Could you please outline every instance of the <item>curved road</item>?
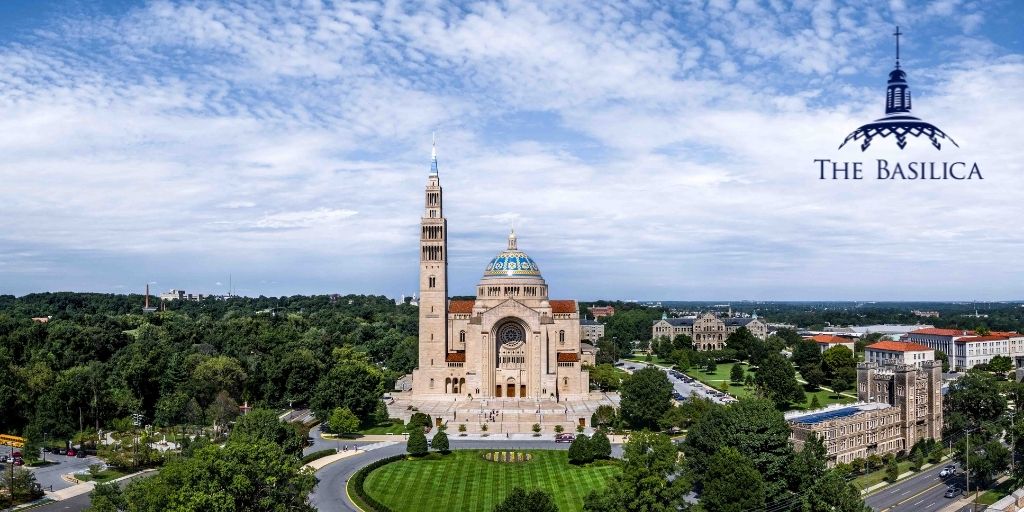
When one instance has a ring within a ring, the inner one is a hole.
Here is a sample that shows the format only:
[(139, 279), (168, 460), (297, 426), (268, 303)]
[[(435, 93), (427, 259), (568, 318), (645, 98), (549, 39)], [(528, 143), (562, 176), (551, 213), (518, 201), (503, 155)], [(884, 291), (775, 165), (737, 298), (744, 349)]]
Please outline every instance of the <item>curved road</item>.
[[(354, 512), (359, 511), (348, 498), (346, 488), (348, 480), (360, 468), (374, 461), (405, 452), (405, 443), (401, 442), (393, 445), (372, 450), (364, 454), (348, 457), (326, 466), (316, 473), (320, 481), (310, 496), (310, 503), (321, 512)], [(450, 437), (451, 449), (508, 449), (512, 450), (527, 449), (556, 449), (567, 450), (570, 443), (555, 443), (552, 439), (522, 440), (506, 440), (502, 439), (484, 440), (462, 440), (456, 437)], [(622, 445), (612, 445), (612, 457), (622, 458)]]

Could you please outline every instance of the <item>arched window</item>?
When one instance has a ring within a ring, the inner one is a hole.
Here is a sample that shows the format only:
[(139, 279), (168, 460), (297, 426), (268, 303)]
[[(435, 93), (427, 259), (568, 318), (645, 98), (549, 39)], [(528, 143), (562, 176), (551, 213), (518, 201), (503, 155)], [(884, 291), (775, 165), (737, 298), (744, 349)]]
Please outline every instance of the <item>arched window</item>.
[(460, 343), (465, 343), (466, 339), (466, 332), (463, 330), (461, 330), (459, 334), (459, 339)]
[(559, 342), (562, 344), (566, 343), (565, 342), (565, 332), (564, 330), (560, 330), (559, 333)]
[(434, 388), (434, 380), (432, 377), (429, 382), (429, 386), (430, 388)]

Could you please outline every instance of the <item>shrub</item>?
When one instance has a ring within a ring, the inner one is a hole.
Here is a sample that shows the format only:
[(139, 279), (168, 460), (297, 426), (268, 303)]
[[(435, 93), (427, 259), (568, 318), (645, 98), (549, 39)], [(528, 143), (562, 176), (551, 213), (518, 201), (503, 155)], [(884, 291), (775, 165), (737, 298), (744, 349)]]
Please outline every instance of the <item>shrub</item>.
[(554, 428), (554, 430), (556, 434), (560, 434), (564, 432), (564, 427), (560, 424), (556, 424)]
[(532, 427), (532, 431), (535, 433), (540, 433), (541, 431), (541, 427), (539, 423), (535, 423)]
[(892, 482), (896, 481), (899, 475), (899, 470), (896, 462), (894, 458), (888, 462), (886, 469), (885, 475), (886, 481)]
[(303, 456), (301, 460), (303, 464), (307, 464), (313, 461), (323, 457), (337, 453), (335, 449), (326, 449), (313, 452), (307, 455)]
[(580, 434), (575, 439), (570, 446), (568, 453), (569, 462), (573, 464), (585, 464), (593, 461), (594, 459), (589, 438), (586, 435)]
[(431, 443), (431, 447), (435, 450), (444, 454), (448, 454), (450, 451), (449, 441), (447, 435), (443, 429), (439, 429), (432, 439)]
[(425, 435), (422, 430), (423, 429), (415, 428), (409, 435), (407, 443), (407, 452), (414, 457), (418, 457), (426, 455), (429, 449)]
[(608, 459), (611, 455), (611, 445), (607, 436), (603, 430), (598, 430), (590, 440), (590, 444), (591, 454), (593, 459)]

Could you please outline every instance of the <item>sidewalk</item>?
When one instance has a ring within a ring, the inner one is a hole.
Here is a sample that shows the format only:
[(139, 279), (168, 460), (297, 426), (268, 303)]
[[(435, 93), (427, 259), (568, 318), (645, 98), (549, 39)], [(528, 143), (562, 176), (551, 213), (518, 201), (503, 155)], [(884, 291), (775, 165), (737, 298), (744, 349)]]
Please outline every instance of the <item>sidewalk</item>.
[[(61, 501), (91, 492), (95, 488), (96, 483), (91, 481), (77, 484), (67, 488), (45, 493), (46, 497), (54, 501)], [(109, 483), (117, 483), (137, 477), (148, 473), (158, 471), (155, 469), (149, 469), (123, 476), (110, 481)]]
[[(554, 442), (554, 435), (550, 433), (545, 433), (535, 437), (532, 433), (495, 433), (488, 435), (480, 433), (455, 433), (447, 431), (450, 442), (463, 440), (474, 441), (533, 441), (537, 442), (548, 441)], [(379, 435), (366, 435), (358, 438), (346, 439), (348, 441), (393, 442), (407, 442), (408, 434), (381, 434)], [(628, 436), (618, 435), (609, 435), (609, 441), (613, 444), (622, 444)], [(587, 428), (584, 433), (591, 437), (594, 432), (592, 428)], [(433, 430), (427, 434), (428, 440), (437, 430)], [(577, 434), (579, 433), (566, 431), (565, 433)], [(324, 439), (334, 439), (325, 435)]]
[(398, 444), (398, 441), (387, 441), (379, 442), (361, 447), (357, 445), (354, 449), (338, 452), (332, 455), (328, 455), (312, 461), (302, 467), (307, 467), (317, 471), (330, 464), (342, 459), (371, 451), (378, 448)]
[[(972, 504), (976, 493), (972, 491), (970, 495), (965, 496), (953, 501), (953, 502), (939, 510), (939, 512), (955, 512), (964, 508)], [(1009, 479), (1009, 476), (1003, 476), (996, 480), (992, 487)], [(985, 510), (990, 506), (979, 504), (976, 510), (983, 511)], [(985, 492), (984, 490), (978, 493), (978, 497)]]

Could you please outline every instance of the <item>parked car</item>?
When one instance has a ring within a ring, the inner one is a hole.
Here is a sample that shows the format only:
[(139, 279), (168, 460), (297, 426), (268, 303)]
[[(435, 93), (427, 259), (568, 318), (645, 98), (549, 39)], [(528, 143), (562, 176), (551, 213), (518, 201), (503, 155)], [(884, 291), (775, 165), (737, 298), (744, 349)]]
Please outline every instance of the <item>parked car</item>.
[(955, 475), (956, 469), (954, 465), (947, 465), (940, 471), (939, 476), (943, 478)]
[(958, 497), (962, 494), (962, 490), (958, 487), (952, 486), (946, 489), (944, 496), (947, 498), (953, 498)]
[(17, 458), (13, 460), (12, 464), (15, 466), (22, 466), (24, 463), (23, 459), (19, 458)]
[(66, 455), (70, 457), (72, 457), (76, 456), (77, 453), (75, 449), (73, 448), (71, 448), (66, 451)]
[(78, 450), (76, 454), (76, 457), (79, 458), (83, 458), (87, 457), (87, 454), (85, 450)]
[(556, 443), (568, 442), (570, 443), (575, 440), (575, 435), (570, 433), (564, 433), (556, 435), (555, 440)]
[(67, 455), (67, 451), (69, 450), (62, 448), (61, 448), (54, 450), (53, 454), (54, 453), (60, 455)]

